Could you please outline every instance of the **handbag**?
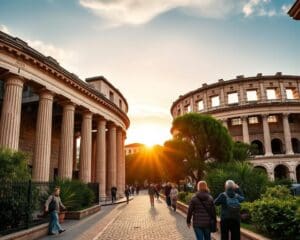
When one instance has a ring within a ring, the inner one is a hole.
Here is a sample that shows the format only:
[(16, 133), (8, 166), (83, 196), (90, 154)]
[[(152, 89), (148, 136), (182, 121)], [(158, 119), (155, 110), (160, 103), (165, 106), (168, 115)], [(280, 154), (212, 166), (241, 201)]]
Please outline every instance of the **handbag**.
[(210, 227), (209, 227), (211, 232), (213, 233), (217, 232), (217, 224), (216, 220), (212, 215), (211, 213), (207, 208), (199, 197), (198, 198), (205, 210), (208, 214), (210, 217)]

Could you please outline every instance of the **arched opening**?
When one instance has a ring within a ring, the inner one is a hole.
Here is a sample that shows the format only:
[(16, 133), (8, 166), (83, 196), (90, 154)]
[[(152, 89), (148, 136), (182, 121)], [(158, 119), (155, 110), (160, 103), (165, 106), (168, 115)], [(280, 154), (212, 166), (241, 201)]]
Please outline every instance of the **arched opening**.
[(292, 144), (293, 152), (296, 153), (300, 153), (300, 141), (296, 138), (292, 138)]
[(299, 164), (296, 168), (296, 178), (298, 183), (300, 183), (300, 166)]
[(283, 148), (281, 140), (277, 138), (276, 138), (271, 141), (272, 153), (275, 154), (283, 154)]
[(277, 165), (274, 170), (274, 173), (275, 179), (285, 179), (289, 178), (289, 172), (288, 168), (284, 165), (280, 164), (281, 165)]
[(253, 155), (264, 155), (264, 148), (262, 142), (258, 140), (255, 140), (251, 142), (251, 145), (255, 146), (254, 147), (253, 151)]
[(265, 167), (261, 166), (255, 166), (254, 168), (259, 171), (264, 173), (267, 174), (267, 169)]

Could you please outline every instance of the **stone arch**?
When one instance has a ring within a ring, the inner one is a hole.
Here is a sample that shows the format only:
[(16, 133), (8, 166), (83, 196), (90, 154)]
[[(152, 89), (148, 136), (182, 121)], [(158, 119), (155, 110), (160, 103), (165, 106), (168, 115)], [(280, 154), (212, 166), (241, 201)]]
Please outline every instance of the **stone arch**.
[(296, 180), (299, 184), (300, 182), (300, 164), (298, 164), (298, 166), (296, 168)]
[(251, 145), (255, 145), (257, 147), (256, 151), (257, 150), (254, 154), (255, 155), (264, 155), (264, 151), (265, 153), (263, 143), (259, 140), (255, 140), (251, 142)]
[(266, 173), (264, 174), (268, 174), (267, 168), (264, 166), (260, 165), (256, 165), (255, 167), (254, 165), (254, 168), (260, 171)]
[(274, 175), (275, 179), (288, 179), (289, 177), (289, 169), (286, 165), (282, 164), (277, 165), (274, 169)]
[(272, 139), (271, 143), (272, 153), (275, 154), (281, 154), (285, 153), (283, 151), (283, 145), (281, 140), (277, 138), (273, 138), (275, 139)]
[(300, 153), (300, 141), (296, 138), (292, 138), (291, 140), (292, 144), (293, 152), (296, 153)]

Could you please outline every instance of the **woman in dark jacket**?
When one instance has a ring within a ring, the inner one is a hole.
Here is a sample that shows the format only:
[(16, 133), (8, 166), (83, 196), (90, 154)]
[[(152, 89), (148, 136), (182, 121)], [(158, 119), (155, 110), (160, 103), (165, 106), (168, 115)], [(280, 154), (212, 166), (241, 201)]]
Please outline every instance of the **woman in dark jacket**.
[(198, 191), (191, 201), (189, 207), (187, 217), (187, 224), (190, 229), (191, 223), (191, 219), (193, 219), (193, 228), (195, 232), (197, 240), (211, 240), (211, 230), (210, 228), (212, 220), (216, 222), (216, 214), (214, 202), (212, 197), (209, 192), (209, 190), (206, 181), (199, 181), (197, 185), (197, 189)]

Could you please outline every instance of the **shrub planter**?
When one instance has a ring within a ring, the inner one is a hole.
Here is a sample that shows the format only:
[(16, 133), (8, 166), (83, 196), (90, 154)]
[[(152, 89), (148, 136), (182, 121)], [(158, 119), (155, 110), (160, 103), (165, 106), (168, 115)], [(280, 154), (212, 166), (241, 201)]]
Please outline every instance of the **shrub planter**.
[(65, 219), (73, 219), (78, 220), (91, 215), (99, 211), (100, 211), (101, 207), (100, 205), (96, 205), (79, 211), (67, 211), (65, 214)]

